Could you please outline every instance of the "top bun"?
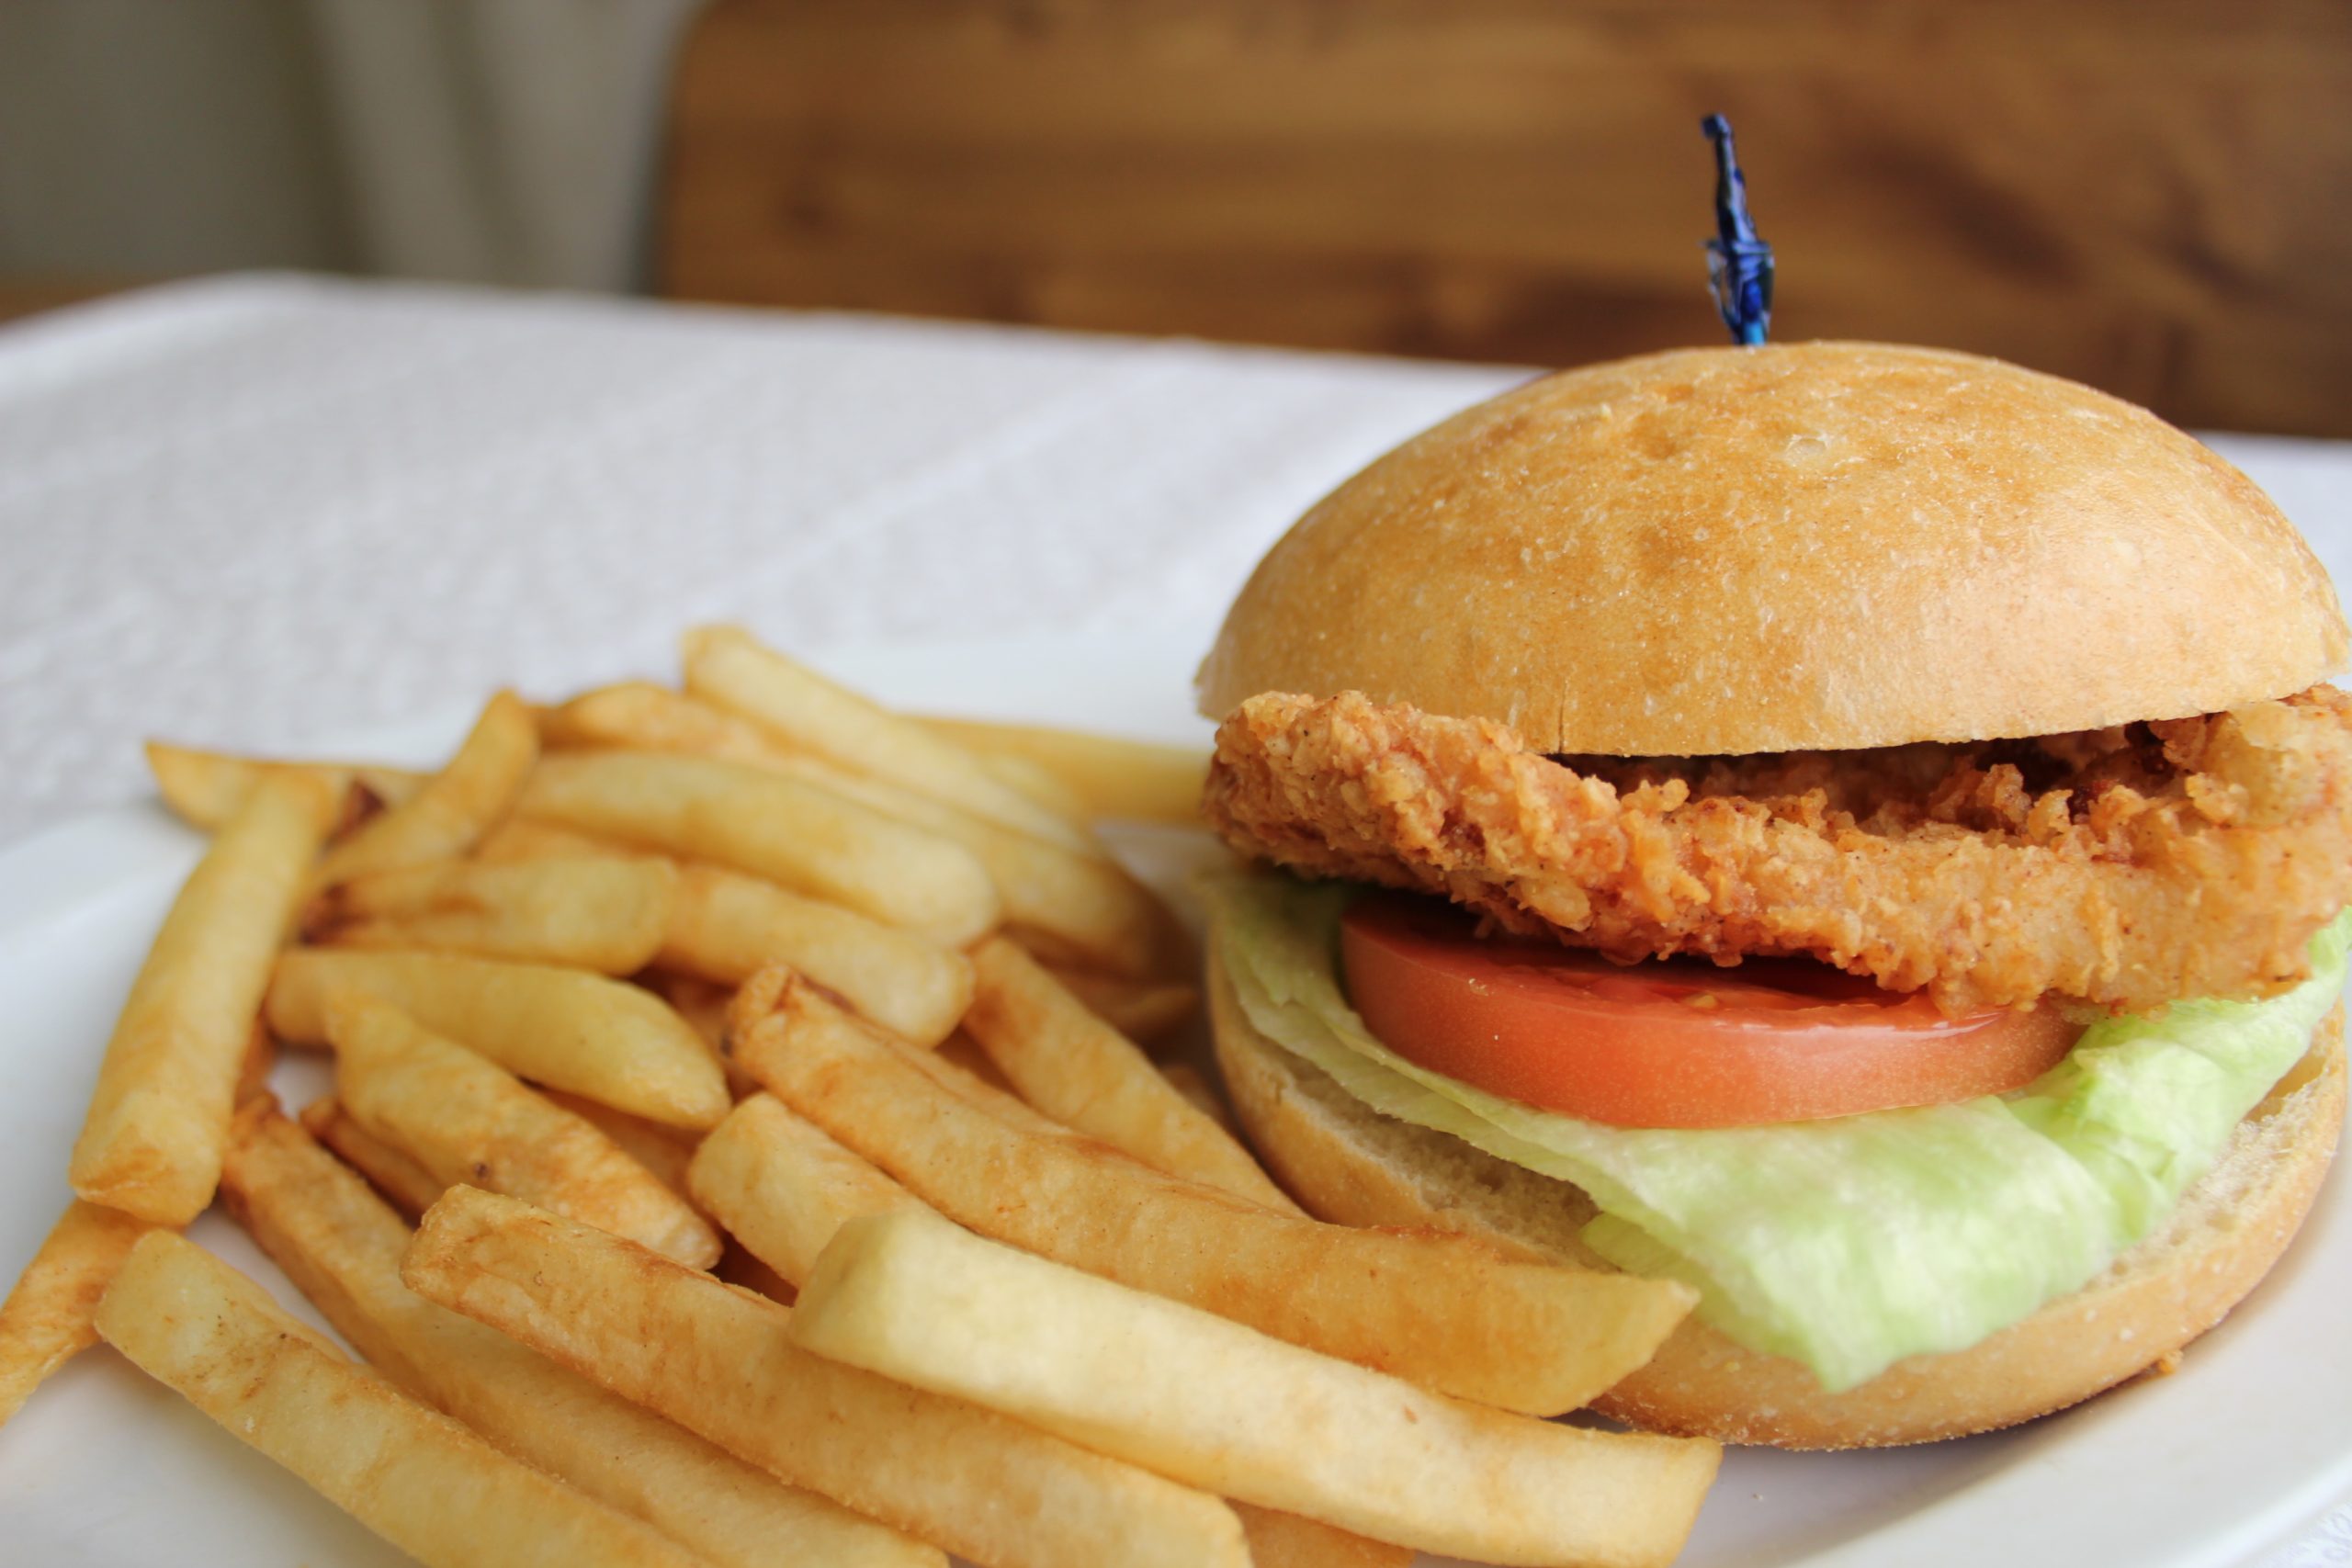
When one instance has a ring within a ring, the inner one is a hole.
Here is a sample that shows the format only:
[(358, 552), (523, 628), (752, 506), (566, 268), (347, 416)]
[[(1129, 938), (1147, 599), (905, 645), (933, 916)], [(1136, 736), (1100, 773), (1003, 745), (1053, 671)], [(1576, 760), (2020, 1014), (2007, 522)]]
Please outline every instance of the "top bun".
[(1443, 715), (1496, 719), (1544, 751), (1674, 756), (1846, 748), (2041, 735), (2222, 710), (2304, 690), (2344, 667), (2347, 630), (2327, 575), (2276, 506), (2234, 467), (2143, 410), (2075, 383), (1969, 355), (1860, 343), (1669, 352), (1549, 376), (1454, 416), (1377, 459), (1310, 510), (1266, 556), (1233, 606), (1199, 676), (1202, 710), (1214, 718), (1265, 690), (1327, 696), (1347, 689)]

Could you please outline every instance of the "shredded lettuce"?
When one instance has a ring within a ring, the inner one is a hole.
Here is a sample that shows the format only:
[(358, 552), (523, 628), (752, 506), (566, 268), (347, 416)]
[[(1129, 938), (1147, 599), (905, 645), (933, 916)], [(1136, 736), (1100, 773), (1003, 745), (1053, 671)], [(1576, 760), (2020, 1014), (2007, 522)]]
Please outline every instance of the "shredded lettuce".
[(1221, 958), (1244, 1010), (1260, 1032), (1321, 1069), (1376, 1111), (1457, 1136), (1489, 1154), (1581, 1187), (1601, 1213), (1582, 1234), (1595, 1252), (1623, 1269), (1682, 1279), (1701, 1291), (1700, 1316), (1744, 1345), (1805, 1362), (1831, 1392), (1858, 1384), (1905, 1355), (1963, 1348), (2086, 1283), (2168, 1215), (2182, 1192), (2213, 1166), (2236, 1125), (2300, 1058), (2345, 984), (2352, 909), (2312, 939), (2312, 978), (2290, 992), (2260, 1002), (2184, 1001), (2159, 1016), (2095, 1022), (2062, 1065), (2014, 1095), (1809, 1122), (1704, 1131), (1625, 1130), (1538, 1110), (1415, 1066), (1382, 1045), (1346, 1000), (1338, 965), (1338, 921), (1354, 889), (1259, 874), (1219, 883)]

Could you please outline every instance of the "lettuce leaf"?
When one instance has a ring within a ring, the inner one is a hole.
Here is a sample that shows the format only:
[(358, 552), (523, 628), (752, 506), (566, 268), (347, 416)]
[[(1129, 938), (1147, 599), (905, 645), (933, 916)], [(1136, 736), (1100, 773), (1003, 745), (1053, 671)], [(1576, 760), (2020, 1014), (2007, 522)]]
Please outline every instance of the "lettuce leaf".
[(2012, 1095), (1809, 1122), (1703, 1131), (1621, 1129), (1534, 1109), (1415, 1066), (1375, 1040), (1344, 997), (1338, 961), (1338, 920), (1354, 888), (1260, 874), (1219, 883), (1221, 958), (1246, 1014), (1262, 1033), (1324, 1071), (1376, 1111), (1457, 1136), (1489, 1154), (1583, 1188), (1601, 1212), (1583, 1237), (1599, 1255), (1627, 1269), (1683, 1279), (1701, 1292), (1700, 1315), (1742, 1345), (1804, 1361), (1832, 1392), (1866, 1381), (1905, 1355), (1963, 1348), (2085, 1284), (2166, 1217), (2181, 1193), (2213, 1165), (2238, 1123), (2301, 1057), (2344, 985), (2352, 909), (2312, 939), (2313, 978), (2285, 995), (2256, 1002), (2187, 1000), (2157, 1017), (2098, 1021), (2062, 1065)]

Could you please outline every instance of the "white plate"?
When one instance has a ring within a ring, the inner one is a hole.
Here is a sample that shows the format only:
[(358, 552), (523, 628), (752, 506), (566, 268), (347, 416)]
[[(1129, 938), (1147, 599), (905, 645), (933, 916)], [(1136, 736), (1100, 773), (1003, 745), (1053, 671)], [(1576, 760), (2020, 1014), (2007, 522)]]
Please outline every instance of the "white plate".
[[(1683, 1561), (1692, 1568), (1903, 1564), (2022, 1568), (2097, 1562), (2196, 1568), (2238, 1563), (2313, 1519), (2352, 1488), (2352, 1355), (2341, 1304), (2352, 1296), (2352, 1210), (2334, 1179), (2296, 1250), (2230, 1322), (2190, 1350), (2184, 1369), (2010, 1434), (1908, 1450), (1822, 1457), (1735, 1450)], [(291, 1479), (101, 1349), (69, 1365), (0, 1435), (0, 1561), (77, 1568), (187, 1565), (390, 1564), (401, 1560)], [(151, 806), (93, 815), (0, 855), (0, 1279), (13, 1278), (68, 1195), (62, 1172), (115, 1010), (170, 897), (196, 854), (196, 840)], [(1207, 728), (1190, 714), (1188, 682), (1198, 645), (1045, 638), (971, 647), (848, 650), (822, 662), (886, 700), (909, 706), (1087, 725), (1140, 736), (1199, 740)], [(392, 734), (339, 737), (338, 750), (423, 762), (444, 753), (468, 716), (454, 712)], [(208, 1215), (194, 1234), (317, 1322), (282, 1277), (225, 1220)], [(1147, 874), (1167, 874), (1203, 852), (1183, 834), (1133, 839)], [(307, 1060), (284, 1068), (298, 1097), (321, 1079)]]

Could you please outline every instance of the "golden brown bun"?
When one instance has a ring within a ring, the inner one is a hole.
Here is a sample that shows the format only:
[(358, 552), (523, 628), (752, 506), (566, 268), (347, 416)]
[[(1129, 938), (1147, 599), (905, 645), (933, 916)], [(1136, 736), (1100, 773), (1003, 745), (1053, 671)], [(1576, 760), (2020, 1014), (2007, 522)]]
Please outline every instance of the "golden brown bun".
[(1547, 377), (1453, 417), (1378, 459), (1313, 508), (1264, 558), (1237, 601), (1199, 675), (1201, 711), (1215, 718), (1265, 690), (1329, 696), (1349, 689), (1443, 715), (1498, 719), (1541, 750), (1628, 755), (1737, 753), (2023, 737), (2220, 711), (2302, 690), (2344, 668), (2347, 634), (2333, 587), (2298, 534), (2255, 485), (2204, 446), (2136, 407), (2067, 381), (1973, 355), (1854, 343), (1666, 353)]
[[(1686, 1320), (1651, 1362), (1595, 1404), (1604, 1413), (1653, 1430), (1804, 1450), (1895, 1446), (1999, 1428), (2080, 1402), (2158, 1361), (2214, 1325), (2268, 1271), (2303, 1221), (2334, 1151), (2346, 1104), (2340, 1009), (2320, 1027), (2309, 1055), (2243, 1123), (2220, 1165), (2186, 1194), (2171, 1220), (2089, 1285), (1964, 1351), (1909, 1358), (1856, 1389), (1827, 1394), (1798, 1362), (1745, 1349), (1695, 1319)], [(1313, 1214), (1346, 1224), (1446, 1225), (1584, 1267), (1607, 1268), (1577, 1238), (1593, 1208), (1579, 1189), (1487, 1156), (1452, 1137), (1379, 1115), (1340, 1089), (1329, 1077), (1262, 1037), (1246, 1020), (1213, 953), (1209, 990), (1218, 1060), (1241, 1122), (1273, 1174)]]

